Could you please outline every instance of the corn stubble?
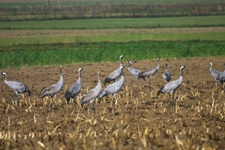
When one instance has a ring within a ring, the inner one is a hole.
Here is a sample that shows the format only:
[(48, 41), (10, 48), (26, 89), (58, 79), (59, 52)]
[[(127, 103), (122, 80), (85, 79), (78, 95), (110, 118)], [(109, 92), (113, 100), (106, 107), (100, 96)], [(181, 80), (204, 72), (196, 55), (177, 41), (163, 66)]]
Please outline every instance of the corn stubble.
[[(157, 92), (164, 81), (155, 81), (162, 76), (160, 71), (153, 79), (153, 87), (150, 92), (149, 88), (139, 87), (138, 82), (130, 85), (131, 78), (127, 76), (125, 84), (122, 89), (117, 95), (117, 103), (112, 106), (112, 96), (104, 97), (100, 103), (95, 102), (95, 110), (91, 109), (89, 104), (85, 104), (82, 108), (79, 104), (81, 97), (90, 87), (85, 86), (75, 100), (71, 100), (68, 104), (62, 93), (52, 99), (47, 97), (42, 100), (35, 94), (29, 97), (25, 95), (21, 95), (21, 100), (7, 100), (3, 95), (0, 100), (0, 149), (61, 149), (136, 149), (178, 149), (182, 150), (191, 149), (205, 149), (209, 150), (218, 149), (225, 149), (224, 143), (225, 141), (225, 101), (224, 103), (225, 96), (224, 91), (211, 88), (214, 83), (213, 80), (205, 82), (194, 80), (193, 82), (189, 81), (187, 72), (184, 73), (184, 83), (174, 95), (175, 101), (173, 106), (168, 106), (169, 94), (163, 94), (158, 97)], [(147, 83), (141, 81), (142, 85)]]

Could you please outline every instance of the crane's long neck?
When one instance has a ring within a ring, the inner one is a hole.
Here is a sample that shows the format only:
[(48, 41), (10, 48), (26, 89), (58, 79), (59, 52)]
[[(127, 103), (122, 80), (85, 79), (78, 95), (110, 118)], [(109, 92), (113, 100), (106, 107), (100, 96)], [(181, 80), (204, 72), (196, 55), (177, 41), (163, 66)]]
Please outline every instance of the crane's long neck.
[(122, 58), (121, 56), (120, 58), (120, 66), (122, 66), (123, 65)]
[(98, 83), (96, 87), (100, 90), (102, 89), (102, 86), (99, 73), (98, 74)]
[(180, 69), (180, 77), (183, 78), (183, 69)]
[(160, 67), (160, 65), (159, 60), (157, 60), (157, 64), (156, 69), (157, 71)]
[(63, 84), (64, 80), (63, 79), (62, 68), (60, 68), (60, 78), (59, 83)]
[(4, 75), (4, 82), (7, 82), (6, 78), (6, 74), (2, 74)]
[(80, 79), (81, 77), (81, 71), (78, 71), (79, 77)]
[(212, 70), (212, 63), (210, 63), (210, 70)]
[(127, 67), (128, 67), (129, 69), (132, 64), (130, 62)]
[(164, 70), (168, 71), (168, 68), (167, 70), (168, 66), (166, 63), (166, 69)]

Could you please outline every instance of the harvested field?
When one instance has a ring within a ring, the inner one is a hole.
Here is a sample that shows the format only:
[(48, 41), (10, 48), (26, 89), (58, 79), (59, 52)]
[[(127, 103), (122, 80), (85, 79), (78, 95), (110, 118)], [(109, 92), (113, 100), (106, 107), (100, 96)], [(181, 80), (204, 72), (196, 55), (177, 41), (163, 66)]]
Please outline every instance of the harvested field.
[[(145, 81), (141, 80), (141, 88), (136, 79), (131, 86), (131, 76), (125, 67), (124, 69), (125, 79), (125, 84), (122, 89), (117, 95), (118, 103), (115, 109), (111, 106), (112, 96), (105, 97), (102, 102), (95, 105), (96, 110), (89, 110), (89, 104), (81, 108), (79, 104), (74, 106), (72, 102), (67, 104), (64, 95), (65, 91), (77, 80), (78, 75), (77, 71), (79, 67), (83, 67), (82, 80), (83, 81), (81, 93), (76, 100), (79, 102), (80, 98), (89, 89), (93, 87), (97, 84), (97, 72), (101, 70), (101, 80), (103, 81), (108, 74), (119, 67), (119, 63), (89, 64), (76, 64), (68, 66), (64, 66), (63, 71), (65, 84), (63, 89), (49, 106), (46, 101), (50, 101), (50, 98), (40, 99), (40, 93), (43, 88), (55, 83), (59, 80), (59, 66), (52, 66), (16, 69), (12, 68), (0, 69), (8, 74), (7, 79), (22, 82), (30, 88), (32, 93), (30, 97), (25, 93), (21, 101), (17, 101), (16, 95), (3, 81), (3, 76), (1, 76), (0, 85), (0, 113), (1, 117), (0, 128), (0, 149), (146, 149), (221, 149), (225, 149), (224, 143), (225, 141), (225, 114), (224, 91), (216, 89), (214, 85), (215, 81), (211, 76), (209, 70), (209, 62), (213, 61), (213, 68), (223, 72), (224, 57), (218, 57), (216, 58), (197, 58), (160, 60), (161, 65), (159, 71), (152, 77), (152, 90), (147, 87), (148, 83), (148, 79)], [(179, 78), (179, 69), (181, 65), (185, 65), (184, 74), (184, 79), (182, 87), (176, 92), (175, 96), (177, 103), (176, 107), (168, 106), (168, 102), (169, 96), (163, 95), (157, 96), (156, 93), (163, 84), (162, 74), (165, 68), (165, 63), (168, 63), (168, 69), (173, 75), (172, 80)], [(141, 61), (134, 62), (132, 67), (142, 70), (156, 66), (155, 60)], [(127, 61), (123, 63), (127, 66)]]

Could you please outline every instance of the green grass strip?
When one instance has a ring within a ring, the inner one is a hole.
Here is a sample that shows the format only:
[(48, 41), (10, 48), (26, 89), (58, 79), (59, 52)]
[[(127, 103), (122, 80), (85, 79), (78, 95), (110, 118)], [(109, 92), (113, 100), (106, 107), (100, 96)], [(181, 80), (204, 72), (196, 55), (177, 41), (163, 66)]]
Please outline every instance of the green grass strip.
[(78, 63), (109, 62), (113, 62), (118, 61), (118, 57), (122, 54), (125, 55), (124, 61), (131, 60), (145, 60), (158, 58), (172, 58), (195, 57), (202, 57), (221, 56), (225, 55), (225, 42), (221, 41), (183, 41), (179, 42), (165, 41), (141, 41), (143, 42), (109, 43), (105, 42), (96, 43), (74, 44), (68, 44), (37, 45), (24, 45), (16, 46), (0, 47), (0, 68), (15, 67), (29, 66), (30, 67), (34, 66), (53, 65), (60, 65)]
[(169, 27), (173, 28), (182, 27), (203, 27), (214, 26), (216, 27), (221, 26), (225, 26), (225, 16), (194, 16), (196, 17), (190, 16), (192, 17), (173, 17), (151, 18), (125, 18), (103, 19), (87, 19), (65, 20), (55, 20), (33, 21), (1, 21), (0, 24), (0, 29), (101, 29), (122, 28), (154, 28)]

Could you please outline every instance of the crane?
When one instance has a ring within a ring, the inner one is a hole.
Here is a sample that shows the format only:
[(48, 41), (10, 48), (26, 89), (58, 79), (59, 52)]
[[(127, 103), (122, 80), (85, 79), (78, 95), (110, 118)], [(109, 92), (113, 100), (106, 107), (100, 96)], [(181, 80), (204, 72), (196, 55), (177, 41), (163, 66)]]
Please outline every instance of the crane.
[(95, 100), (99, 95), (101, 91), (102, 87), (101, 81), (100, 78), (100, 72), (98, 72), (98, 82), (95, 88), (94, 88), (90, 90), (85, 94), (82, 96), (80, 103), (83, 108), (83, 106), (84, 104), (90, 102), (91, 105), (92, 103), (92, 109), (94, 109), (94, 104)]
[(171, 74), (168, 70), (168, 68), (167, 70), (168, 66), (167, 62), (165, 66), (166, 66), (165, 72), (164, 70), (163, 74), (163, 78), (165, 83), (168, 83), (171, 79), (172, 75)]
[(139, 78), (145, 79), (142, 77), (140, 77), (140, 75), (141, 71), (138, 69), (129, 67), (133, 64), (132, 63), (131, 61), (128, 61), (128, 67), (127, 68), (130, 73), (132, 76), (132, 85), (133, 83), (133, 79), (136, 78), (137, 78), (139, 82), (139, 86), (140, 84)]
[(42, 90), (41, 94), (41, 98), (44, 98), (45, 96), (49, 96), (53, 97), (54, 96), (59, 92), (60, 92), (63, 86), (64, 82), (62, 71), (62, 68), (64, 67), (60, 66), (60, 79), (57, 83), (52, 85), (49, 87)]
[(182, 85), (183, 78), (183, 74), (182, 70), (186, 67), (185, 66), (181, 66), (180, 69), (180, 76), (177, 80), (171, 81), (162, 86), (158, 92), (157, 95), (160, 95), (162, 93), (168, 93), (166, 92), (170, 93), (171, 97), (170, 102), (170, 105), (173, 100), (173, 96), (176, 90)]
[(121, 73), (121, 68), (123, 65), (122, 59), (124, 56), (125, 55), (121, 55), (120, 58), (120, 64), (119, 68), (110, 73), (110, 75), (106, 77), (104, 81), (104, 85), (107, 83), (111, 83), (109, 82), (114, 81), (115, 82), (120, 76), (122, 72)]
[(28, 95), (32, 94), (31, 93), (28, 87), (24, 84), (20, 82), (14, 81), (8, 81), (6, 80), (7, 74), (5, 72), (1, 72), (2, 73), (0, 74), (4, 76), (4, 80), (5, 84), (9, 86), (13, 91), (14, 89), (14, 93), (15, 92), (17, 96), (21, 93), (26, 92), (28, 92)]
[(140, 77), (145, 78), (145, 77), (149, 77), (149, 86), (151, 89), (151, 82), (150, 84), (151, 78), (156, 72), (157, 72), (160, 67), (160, 59), (159, 58), (155, 61), (157, 62), (157, 66), (155, 68), (151, 68), (147, 69), (144, 71), (140, 73)]
[[(66, 91), (65, 96), (68, 102), (69, 102), (71, 98), (75, 98), (78, 94), (79, 93), (80, 93), (82, 86), (81, 71), (83, 71), (83, 68), (79, 68), (78, 71), (79, 76), (75, 84), (70, 87), (69, 90)], [(74, 101), (75, 103), (75, 100)]]
[(213, 62), (212, 64), (212, 62), (208, 62), (210, 63), (210, 73), (213, 78), (214, 78), (216, 87), (217, 87), (217, 81), (221, 80), (219, 79), (221, 72), (217, 70), (212, 69)]
[(112, 95), (114, 99), (113, 98), (113, 106), (115, 102), (114, 100), (115, 98), (117, 104), (116, 94), (121, 90), (121, 89), (124, 84), (124, 80), (125, 80), (123, 71), (123, 67), (122, 69), (121, 67), (122, 75), (121, 79), (109, 85), (105, 88), (106, 89), (102, 91), (99, 96), (100, 100), (99, 103), (103, 97), (108, 95)]

